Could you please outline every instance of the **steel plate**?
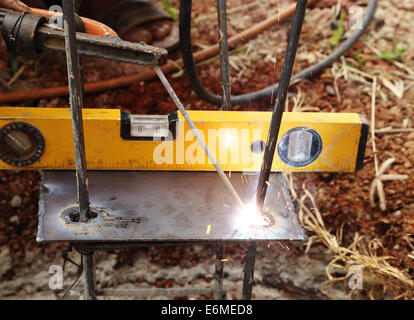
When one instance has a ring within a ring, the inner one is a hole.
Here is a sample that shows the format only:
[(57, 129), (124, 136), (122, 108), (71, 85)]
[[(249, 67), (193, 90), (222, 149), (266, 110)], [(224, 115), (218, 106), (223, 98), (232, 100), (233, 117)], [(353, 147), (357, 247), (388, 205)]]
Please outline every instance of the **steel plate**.
[[(267, 226), (240, 227), (239, 223), (241, 212), (217, 174), (212, 172), (147, 172), (125, 171), (88, 171), (91, 206), (98, 216), (85, 223), (73, 222), (70, 218), (71, 213), (76, 210), (76, 181), (74, 171), (48, 171), (43, 173), (39, 206), (39, 221), (37, 241), (44, 242), (68, 241), (73, 242), (111, 242), (218, 241), (259, 240), (304, 240), (304, 233), (297, 221), (292, 202), (280, 174), (273, 174), (270, 179), (270, 183), (264, 208), (272, 215), (272, 223)], [(230, 180), (246, 205), (254, 200), (258, 176), (232, 172)]]

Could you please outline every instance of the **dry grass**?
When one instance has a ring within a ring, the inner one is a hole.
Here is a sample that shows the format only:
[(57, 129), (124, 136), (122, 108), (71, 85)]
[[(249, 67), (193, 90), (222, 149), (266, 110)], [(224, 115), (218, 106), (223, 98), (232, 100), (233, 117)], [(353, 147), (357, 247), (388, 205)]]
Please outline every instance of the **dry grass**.
[[(331, 289), (337, 282), (346, 286), (353, 274), (349, 269), (353, 266), (358, 266), (362, 268), (363, 274), (364, 287), (367, 291), (371, 299), (375, 299), (375, 293), (378, 289), (382, 291), (382, 297), (386, 291), (396, 299), (405, 298), (411, 298), (414, 292), (414, 281), (404, 272), (390, 265), (388, 260), (394, 258), (387, 256), (382, 256), (378, 254), (383, 248), (381, 242), (377, 239), (368, 241), (362, 236), (355, 234), (352, 244), (347, 247), (342, 246), (342, 227), (337, 231), (336, 235), (332, 234), (326, 227), (321, 214), (316, 205), (315, 198), (306, 187), (305, 182), (302, 186), (303, 195), (298, 195), (295, 190), (294, 186), (292, 173), (285, 173), (284, 176), (286, 181), (293, 196), (299, 205), (299, 220), (302, 226), (308, 231), (312, 233), (307, 242), (305, 253), (307, 254), (314, 243), (322, 243), (334, 256), (326, 268), (328, 280), (322, 283), (320, 287), (322, 293), (326, 294), (330, 299), (336, 299)], [(356, 293), (352, 289), (350, 293), (350, 299)], [(341, 276), (337, 276), (338, 273), (345, 274)]]
[[(332, 289), (337, 285), (342, 285), (342, 291), (350, 290), (349, 297), (354, 298), (358, 291), (349, 289), (348, 283), (354, 274), (351, 269), (352, 266), (360, 266), (363, 271), (364, 290), (371, 299), (390, 297), (398, 299), (404, 298), (409, 299), (414, 295), (414, 282), (406, 272), (392, 266), (389, 262), (394, 257), (381, 255), (384, 249), (380, 240), (376, 238), (369, 241), (364, 237), (356, 233), (350, 246), (342, 246), (342, 236), (343, 226), (333, 234), (325, 226), (322, 215), (316, 205), (315, 198), (303, 183), (300, 196), (295, 192), (292, 172), (284, 175), (293, 196), (299, 205), (299, 220), (303, 227), (312, 234), (307, 241), (305, 253), (308, 254), (312, 245), (316, 243), (322, 243), (334, 257), (326, 267), (327, 280), (321, 284), (320, 291), (332, 299), (336, 299)], [(375, 208), (375, 194), (377, 194), (381, 211), (386, 209), (386, 193), (382, 181), (409, 179), (407, 175), (393, 174), (385, 174), (395, 160), (393, 156), (379, 165), (375, 138), (376, 128), (375, 121), (376, 97), (380, 88), (376, 79), (380, 79), (386, 88), (397, 97), (404, 91), (398, 90), (392, 85), (399, 82), (388, 82), (383, 74), (373, 75), (351, 67), (342, 59), (342, 63), (336, 63), (331, 70), (335, 80), (343, 78), (348, 81), (359, 82), (362, 86), (371, 87), (370, 93), (371, 97), (371, 138), (370, 142), (373, 152), (375, 176), (371, 184), (370, 195), (370, 203)], [(304, 98), (300, 90), (296, 97), (292, 97), (293, 105), (292, 111), (317, 111), (303, 105)], [(391, 129), (381, 131), (381, 133), (392, 133)], [(410, 239), (406, 237), (408, 244), (412, 246)], [(338, 102), (340, 97), (338, 93)]]

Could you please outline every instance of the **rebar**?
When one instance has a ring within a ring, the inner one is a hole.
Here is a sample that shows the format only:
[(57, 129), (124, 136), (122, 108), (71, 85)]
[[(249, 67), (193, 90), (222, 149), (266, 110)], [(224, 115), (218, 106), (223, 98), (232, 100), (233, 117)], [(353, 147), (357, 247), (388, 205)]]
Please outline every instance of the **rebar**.
[(222, 97), (222, 110), (229, 110), (231, 107), (231, 96), (230, 75), (229, 71), (228, 50), (228, 44), (227, 23), (226, 4), (226, 0), (217, 0), (218, 27), (219, 45), (220, 65)]
[(75, 158), (77, 185), (77, 194), (79, 205), (79, 216), (81, 222), (87, 222), (89, 215), (90, 207), (86, 168), (86, 161), (83, 122), (82, 109), (84, 105), (84, 97), (83, 80), (81, 74), (81, 66), (79, 56), (77, 51), (76, 30), (74, 11), (74, 5), (73, 0), (63, 0), (63, 18), (64, 24), (65, 44), (67, 65), (72, 121), (72, 126), (74, 142)]
[(250, 300), (251, 298), (254, 279), (255, 258), (256, 254), (256, 242), (249, 242), (249, 246), (246, 255), (246, 259), (244, 269), (244, 276), (243, 283), (242, 296), (242, 300)]
[(277, 141), (284, 108), (295, 58), (307, 4), (307, 0), (298, 0), (293, 18), (292, 26), (290, 33), (281, 76), (277, 93), (277, 98), (275, 103), (266, 144), (261, 170), (258, 182), (256, 197), (256, 201), (259, 212), (263, 210), (264, 201), (266, 196), (267, 187), (274, 156)]
[(225, 298), (226, 293), (223, 289), (223, 285), (224, 265), (223, 261), (224, 255), (224, 246), (222, 243), (218, 243), (217, 245), (216, 243), (216, 251), (215, 270), (214, 281), (215, 279), (215, 284), (213, 292), (213, 296), (215, 300), (224, 300)]

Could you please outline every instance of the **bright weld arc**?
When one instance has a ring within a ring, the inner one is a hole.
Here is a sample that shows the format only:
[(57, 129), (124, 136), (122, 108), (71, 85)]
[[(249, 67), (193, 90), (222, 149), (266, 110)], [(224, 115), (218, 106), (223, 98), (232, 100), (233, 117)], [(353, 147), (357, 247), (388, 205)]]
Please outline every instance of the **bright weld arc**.
[(259, 212), (259, 211), (255, 202), (256, 201), (252, 201), (247, 205), (246, 205), (244, 210), (242, 210), (241, 214), (237, 217), (236, 222), (236, 226), (242, 231), (246, 231), (251, 227), (264, 227), (268, 225), (269, 223), (263, 217)]
[[(244, 205), (237, 192), (227, 177), (224, 173), (215, 157), (211, 152), (200, 134), (177, 96), (162, 71), (158, 66), (154, 66), (154, 70), (169, 94), (175, 104), (192, 130), (198, 141), (214, 166), (223, 182), (229, 190), (238, 204), (241, 210), (241, 212), (237, 219), (236, 226), (242, 230), (246, 230), (250, 227), (262, 227), (268, 225), (268, 221), (267, 223), (260, 214), (257, 207), (253, 201), (247, 206)], [(212, 225), (208, 224), (206, 232), (208, 235)]]

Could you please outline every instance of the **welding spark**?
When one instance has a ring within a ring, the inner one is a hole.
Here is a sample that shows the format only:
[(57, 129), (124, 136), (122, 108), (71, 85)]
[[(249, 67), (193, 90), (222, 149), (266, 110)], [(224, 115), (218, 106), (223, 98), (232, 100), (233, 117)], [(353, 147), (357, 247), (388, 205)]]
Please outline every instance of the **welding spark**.
[(211, 231), (211, 224), (208, 224), (207, 227), (206, 231), (206, 235), (209, 235)]
[(244, 210), (240, 212), (239, 216), (237, 218), (236, 227), (242, 231), (246, 231), (250, 227), (263, 227), (267, 225), (268, 225), (268, 221), (266, 221), (260, 213), (256, 205), (255, 206), (255, 202), (252, 202), (246, 205)]

